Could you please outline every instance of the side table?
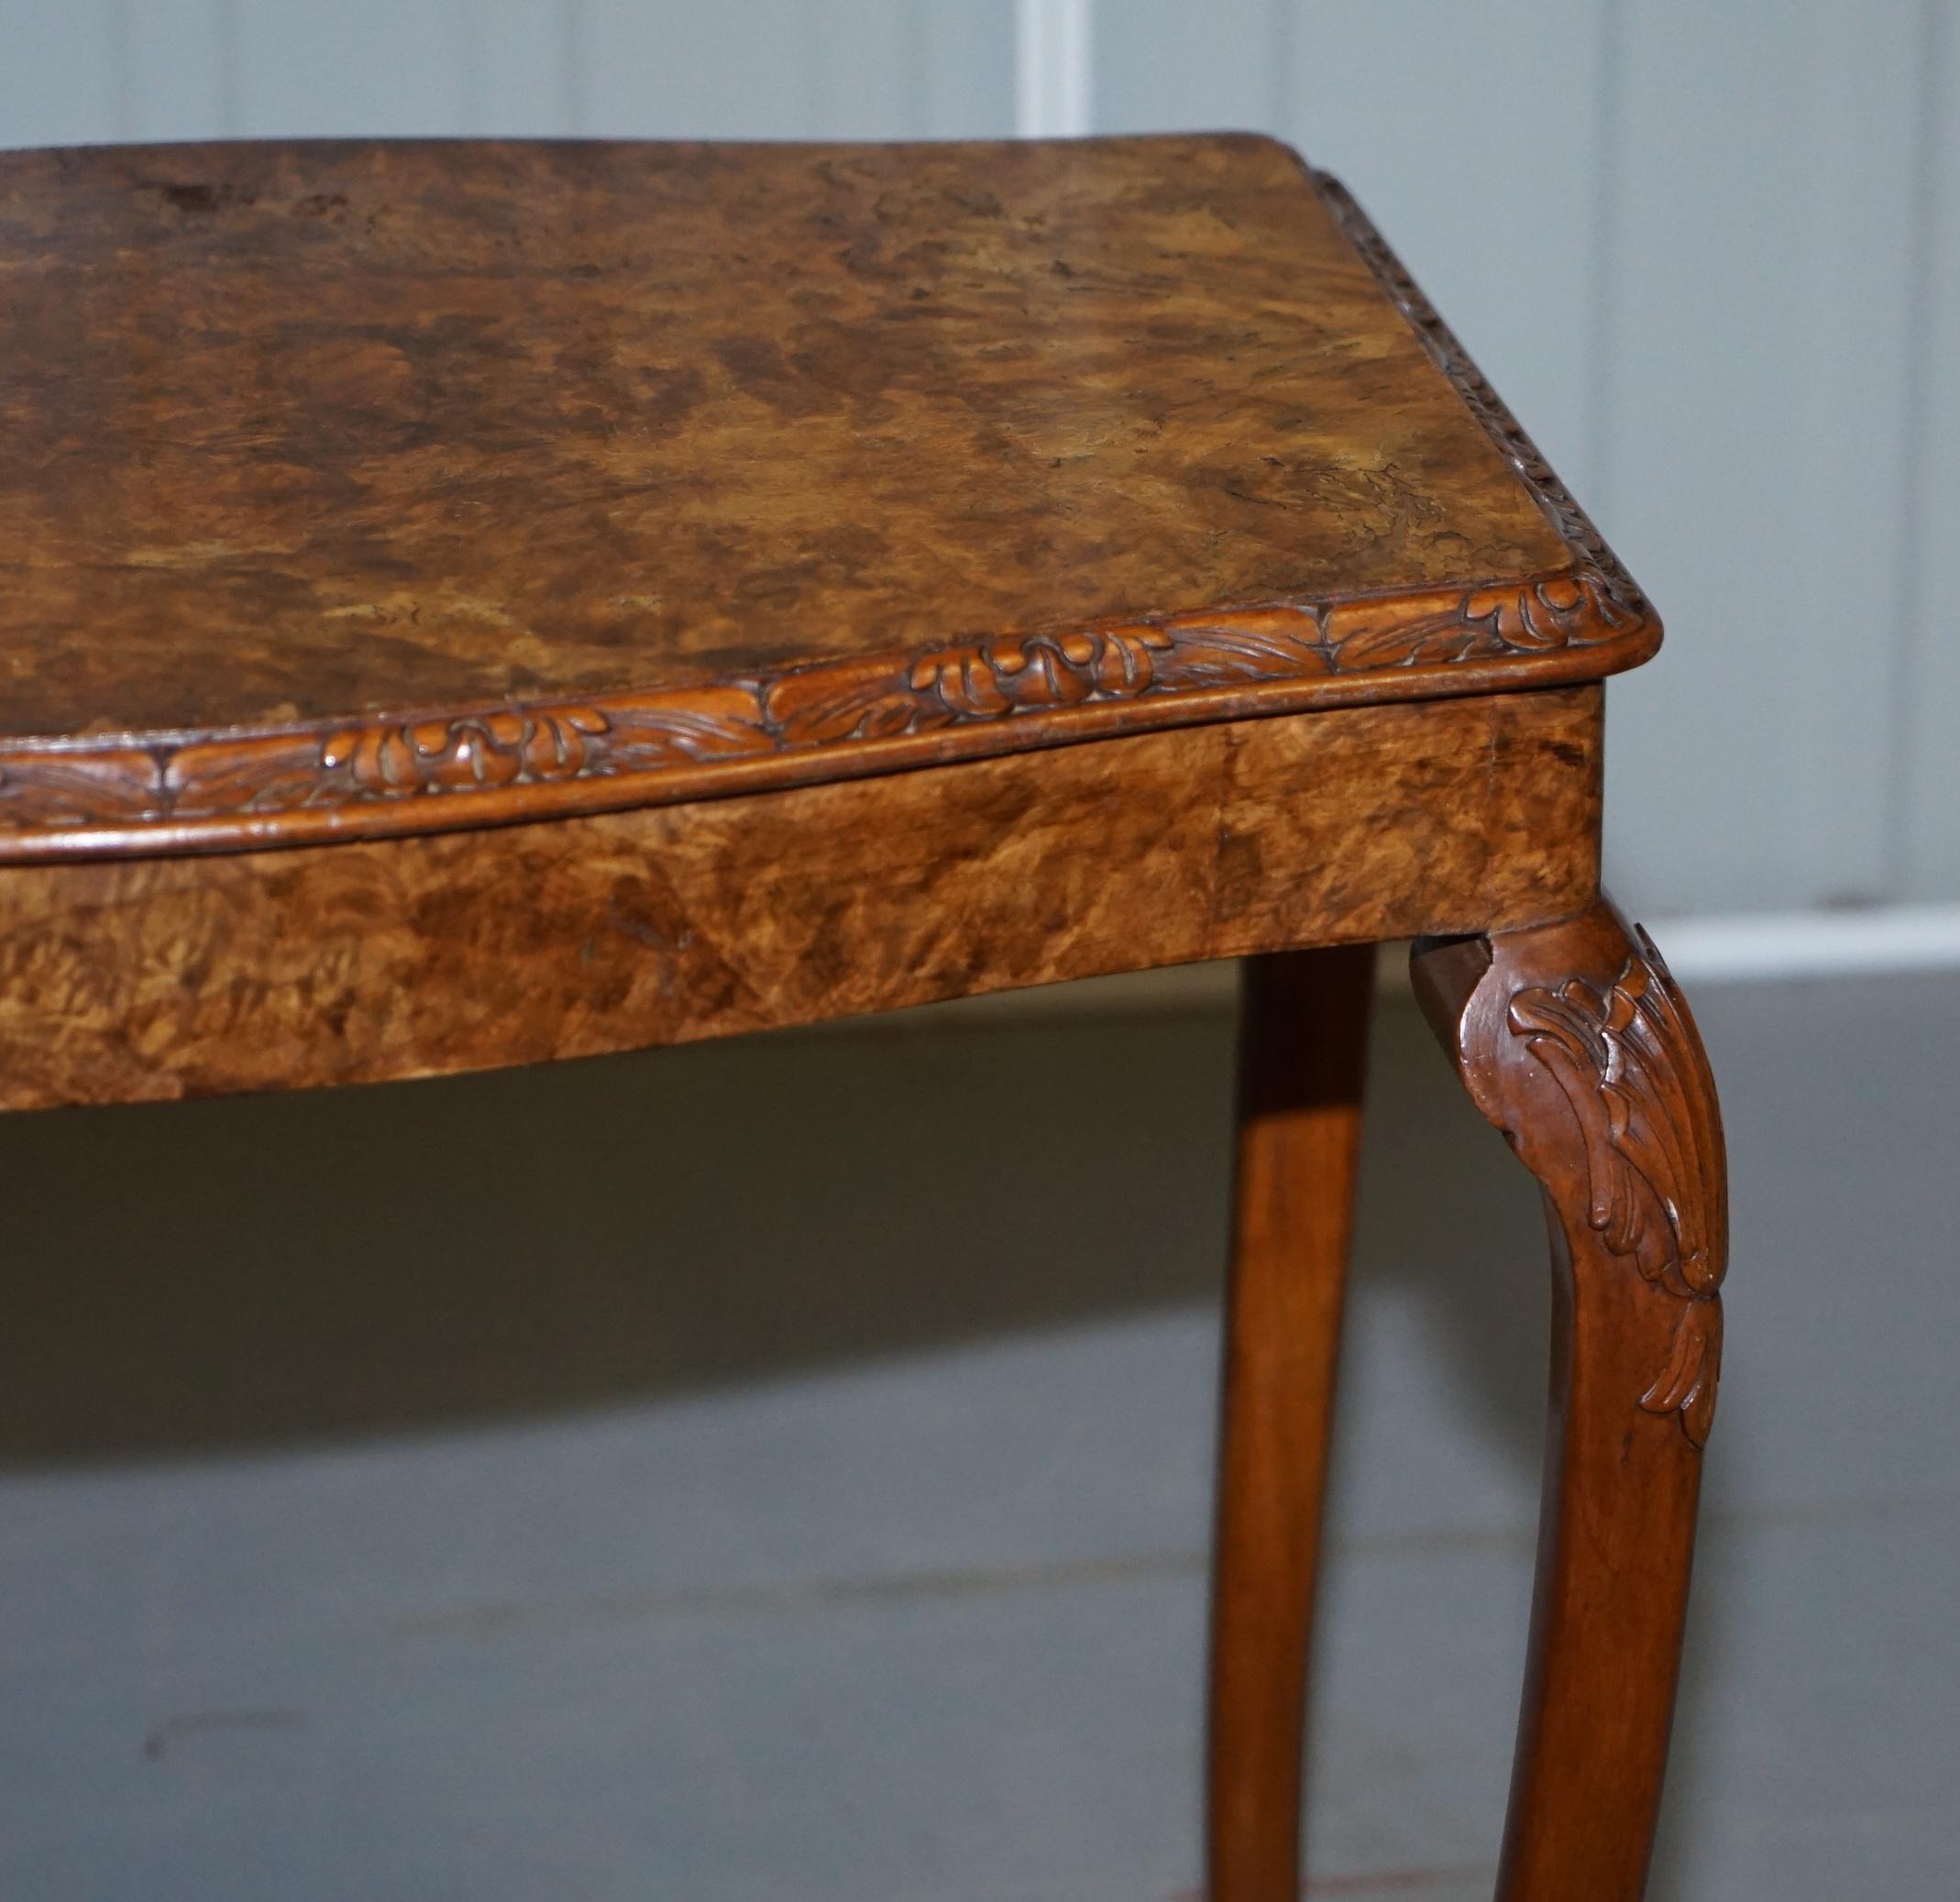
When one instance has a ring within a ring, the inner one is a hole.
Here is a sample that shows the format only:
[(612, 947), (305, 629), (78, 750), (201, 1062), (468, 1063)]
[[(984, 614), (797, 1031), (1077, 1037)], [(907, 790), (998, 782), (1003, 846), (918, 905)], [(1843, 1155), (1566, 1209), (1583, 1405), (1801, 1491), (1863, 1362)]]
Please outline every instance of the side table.
[[(1629, 1902), (1642, 1892), (1669, 1725), (1701, 1459), (1715, 1400), (1726, 1230), (1722, 1135), (1707, 1062), (1660, 957), (1599, 892), (1602, 681), (1658, 644), (1650, 606), (1342, 189), (1265, 139), (1209, 137), (905, 147), (368, 142), (108, 148), (0, 157), (0, 1103), (12, 1109), (374, 1081), (671, 1043), (1101, 973), (1229, 956), (1248, 959), (1210, 1694), (1210, 1892), (1216, 1902), (1277, 1902), (1296, 1893), (1305, 1677), (1374, 943), (1414, 938), (1415, 989), (1470, 1095), (1544, 1187), (1557, 1292), (1547, 1511), (1501, 1895), (1510, 1902)], [(943, 1161), (1012, 1183), (1013, 1148)], [(1107, 1132), (1056, 1130), (1040, 1140), (1093, 1157)]]

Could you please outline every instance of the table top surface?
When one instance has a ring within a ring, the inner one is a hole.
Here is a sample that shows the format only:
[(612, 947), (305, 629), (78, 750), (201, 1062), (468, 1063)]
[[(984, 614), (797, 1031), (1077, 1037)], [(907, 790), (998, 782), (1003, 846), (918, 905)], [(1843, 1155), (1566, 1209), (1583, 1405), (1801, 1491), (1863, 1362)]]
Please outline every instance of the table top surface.
[(0, 155), (0, 856), (186, 849), (465, 824), (876, 770), (1174, 721), (1591, 678), (1646, 657), (1659, 632), (1646, 604), (1344, 194), (1269, 140), (1223, 137), (915, 146), (346, 142), (109, 148)]

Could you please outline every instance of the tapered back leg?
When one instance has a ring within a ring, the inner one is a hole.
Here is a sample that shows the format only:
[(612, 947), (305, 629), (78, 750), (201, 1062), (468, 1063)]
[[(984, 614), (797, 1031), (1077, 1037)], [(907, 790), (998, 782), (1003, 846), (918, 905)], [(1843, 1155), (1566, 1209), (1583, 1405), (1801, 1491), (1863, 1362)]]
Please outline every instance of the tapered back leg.
[(1228, 1296), (1212, 1616), (1207, 1850), (1211, 1902), (1282, 1902), (1298, 1893), (1305, 1684), (1342, 1305), (1352, 1229), (1364, 1063), (1375, 966), (1372, 946), (1269, 954), (1246, 962), (1241, 1007), (1236, 1193)]

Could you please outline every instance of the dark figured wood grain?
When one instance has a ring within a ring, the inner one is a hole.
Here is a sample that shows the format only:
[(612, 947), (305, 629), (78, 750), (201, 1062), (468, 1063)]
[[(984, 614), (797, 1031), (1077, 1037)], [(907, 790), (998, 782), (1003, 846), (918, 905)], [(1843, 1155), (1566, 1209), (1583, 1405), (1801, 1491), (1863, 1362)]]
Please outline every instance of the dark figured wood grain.
[(1584, 900), (1597, 877), (1600, 688), (1594, 687), (1207, 726), (895, 775), (530, 826), (253, 853), (0, 869), (0, 1105), (17, 1107), (353, 1082), (531, 1061), (716, 1036), (1119, 969), (1554, 916)]
[(1241, 1006), (1236, 1173), (1213, 1579), (1206, 1828), (1209, 1902), (1293, 1902), (1299, 1893), (1302, 1787), (1308, 1663), (1344, 1295), (1352, 1232), (1368, 1030), (1375, 976), (1372, 946), (1289, 951), (1247, 962)]
[(1662, 1784), (1690, 1570), (1702, 1448), (1713, 1413), (1727, 1239), (1725, 1160), (1714, 1087), (1692, 1018), (1651, 942), (1602, 901), (1571, 919), (1520, 932), (1418, 945), (1413, 965), (1418, 994), (1477, 1105), (1542, 1183), (1555, 1252), (1553, 1404), (1530, 1656), (1498, 1896), (1501, 1902), (1637, 1902), (1643, 1891)]
[(1301, 1717), (1360, 1108), (1371, 943), (1420, 933), (1416, 983), (1473, 1096), (1545, 1185), (1558, 1270), (1555, 1445), (1503, 1893), (1507, 1902), (1635, 1902), (1660, 1786), (1701, 1454), (1714, 1408), (1725, 1241), (1720, 1122), (1694, 1028), (1651, 948), (1598, 900), (1602, 679), (1655, 651), (1653, 610), (1344, 190), (1269, 140), (1214, 136), (900, 147), (348, 141), (0, 153), (0, 1108), (380, 1081), (624, 1050), (1184, 961), (1250, 955), (1214, 1624), (1209, 1822), (1213, 1902), (1283, 1902), (1297, 1887)]
[(214, 849), (458, 827), (805, 782), (1173, 723), (1594, 677), (1645, 658), (1659, 635), (1650, 609), (1346, 195), (1263, 139), (1212, 137), (913, 148), (357, 143), (117, 148), (0, 155), (0, 412), (10, 450), (0, 465), (0, 859)]

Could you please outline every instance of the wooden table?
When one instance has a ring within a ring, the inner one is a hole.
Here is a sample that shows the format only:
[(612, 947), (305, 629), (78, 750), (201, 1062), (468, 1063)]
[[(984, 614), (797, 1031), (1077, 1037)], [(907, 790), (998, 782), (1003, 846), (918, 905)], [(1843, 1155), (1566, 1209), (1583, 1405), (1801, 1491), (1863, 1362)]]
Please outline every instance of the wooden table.
[[(1214, 137), (909, 147), (360, 142), (98, 148), (0, 159), (0, 1099), (17, 1108), (380, 1080), (676, 1042), (1135, 967), (1248, 957), (1211, 1689), (1210, 1863), (1214, 1902), (1274, 1902), (1295, 1894), (1305, 1668), (1375, 942), (1414, 937), (1416, 989), (1470, 1094), (1545, 1187), (1554, 1251), (1553, 1435), (1528, 1679), (1500, 1895), (1602, 1902), (1640, 1894), (1665, 1755), (1703, 1446), (1715, 1400), (1726, 1223), (1720, 1120), (1696, 1032), (1656, 952), (1599, 895), (1602, 678), (1654, 653), (1655, 613), (1343, 190), (1263, 139)], [(1137, 1131), (1028, 1129), (990, 1156), (909, 1160), (1009, 1199), (1019, 1169), (1132, 1168), (1139, 1195), (1176, 1194), (1180, 1163)]]

